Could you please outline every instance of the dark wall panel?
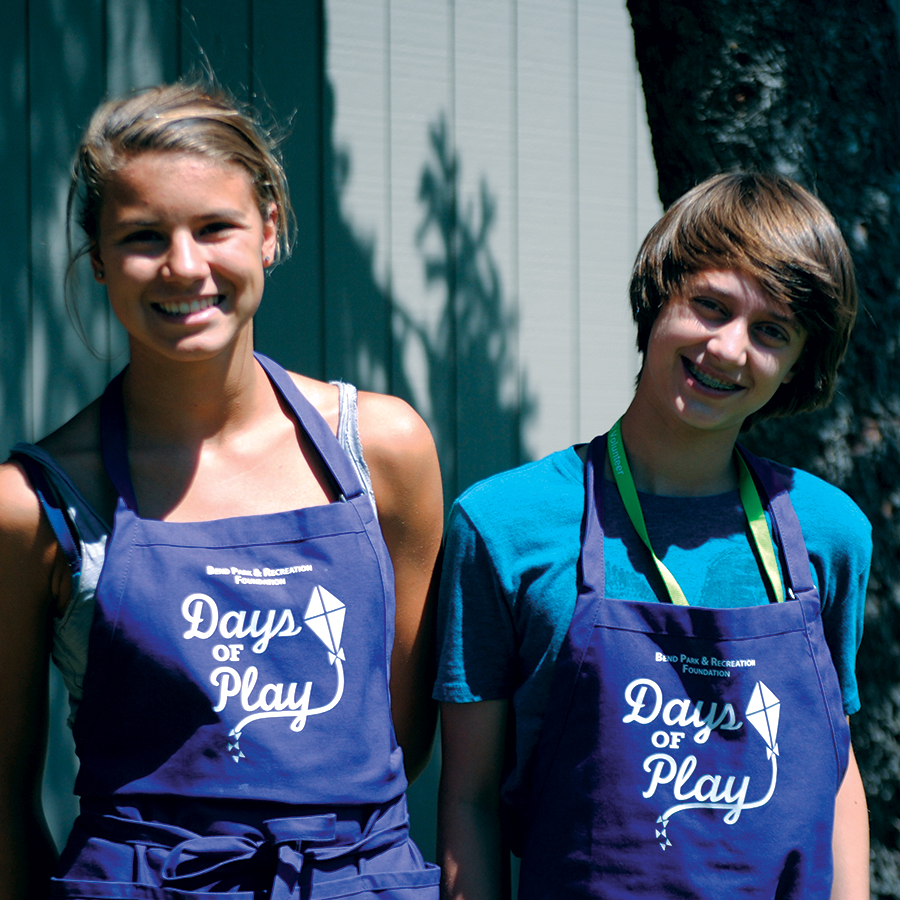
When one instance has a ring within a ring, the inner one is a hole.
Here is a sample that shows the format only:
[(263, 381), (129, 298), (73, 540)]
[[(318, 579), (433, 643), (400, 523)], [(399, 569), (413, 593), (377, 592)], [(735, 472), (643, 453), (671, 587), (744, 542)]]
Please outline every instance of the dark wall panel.
[(271, 272), (262, 305), (255, 321), (257, 348), (289, 367), (319, 379), (325, 375), (323, 344), (323, 243), (322, 239), (323, 141), (322, 90), (323, 40), (321, 7), (318, 2), (279, 4), (271, 0), (255, 0), (253, 18), (253, 83), (257, 106), (263, 114), (274, 114), (276, 125), (286, 130), (282, 147), (297, 224), (296, 239), (291, 259)]
[[(71, 158), (87, 116), (106, 90), (103, 0), (84, 0), (76, 5), (54, 3), (49, 0), (32, 0), (28, 7), (29, 30), (31, 242), (33, 306), (31, 343), (35, 400), (34, 429), (38, 437), (60, 424), (101, 391), (107, 371), (87, 352), (66, 316), (63, 286), (68, 257), (65, 239), (65, 203)], [(74, 299), (91, 344), (103, 354), (109, 345), (109, 317), (105, 297), (90, 276), (87, 266), (81, 265), (71, 283)]]
[(250, 31), (251, 19), (251, 0), (183, 0), (181, 7), (182, 29), (180, 47), (180, 62), (182, 72), (205, 69), (208, 64), (220, 82), (229, 87), (240, 100), (248, 101), (251, 81)]
[(29, 224), (31, 219), (28, 175), (30, 162), (28, 154), (29, 97), (27, 23), (27, 2), (6, 3), (4, 25), (0, 32), (0, 134), (0, 194), (3, 198), (7, 224), (0, 246), (0, 322), (0, 364), (3, 376), (0, 380), (0, 409), (2, 413), (0, 439), (5, 446), (31, 430), (28, 395), (30, 357), (27, 351), (31, 308), (30, 295)]

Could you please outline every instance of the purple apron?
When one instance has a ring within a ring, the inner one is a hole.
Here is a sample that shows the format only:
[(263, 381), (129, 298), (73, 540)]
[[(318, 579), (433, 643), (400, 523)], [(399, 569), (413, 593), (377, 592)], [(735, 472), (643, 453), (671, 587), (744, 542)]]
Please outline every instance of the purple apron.
[(837, 678), (823, 634), (819, 598), (811, 579), (809, 559), (788, 493), (767, 464), (742, 451), (755, 475), (782, 558), (788, 601), (735, 609), (700, 608), (605, 598), (602, 486), (606, 438), (593, 441), (586, 467), (586, 499), (578, 601), (558, 662), (531, 776), (510, 810), (511, 844), (522, 857), (519, 898), (634, 900), (663, 897), (722, 898), (829, 898), (832, 879), (831, 841), (835, 798), (848, 762), (849, 736)]
[(129, 476), (120, 376), (107, 389), (102, 403), (103, 461), (120, 497), (98, 587), (84, 697), (73, 727), (81, 766), (76, 785), (83, 806), (53, 883), (56, 898), (328, 898), (427, 900), (438, 897), (438, 868), (425, 862), (409, 838), (402, 753), (395, 739), (390, 712), (389, 663), (394, 631), (393, 570), (374, 511), (349, 460), (326, 423), (279, 366), (258, 355), (275, 388), (288, 403), (331, 475), (338, 502), (294, 511), (195, 523), (172, 523), (139, 518)]

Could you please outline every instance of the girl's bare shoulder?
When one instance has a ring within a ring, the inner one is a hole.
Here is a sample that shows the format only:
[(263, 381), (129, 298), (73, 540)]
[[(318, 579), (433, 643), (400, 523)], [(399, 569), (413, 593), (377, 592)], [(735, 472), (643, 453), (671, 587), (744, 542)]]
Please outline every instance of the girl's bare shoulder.
[(99, 398), (86, 407), (54, 432), (38, 442), (38, 446), (52, 457), (69, 477), (90, 505), (100, 514), (108, 519), (115, 508), (115, 494), (106, 475), (102, 457), (100, 427), (100, 403)]
[(359, 420), (360, 436), (367, 455), (389, 468), (397, 467), (401, 469), (420, 460), (430, 463), (434, 452), (434, 444), (430, 430), (420, 415), (406, 401), (394, 396), (362, 391), (359, 395)]

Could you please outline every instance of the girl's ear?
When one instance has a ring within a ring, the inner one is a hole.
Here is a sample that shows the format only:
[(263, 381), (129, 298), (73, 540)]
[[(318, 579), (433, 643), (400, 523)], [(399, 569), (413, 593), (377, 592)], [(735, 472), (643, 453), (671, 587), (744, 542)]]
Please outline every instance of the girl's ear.
[(262, 253), (264, 266), (268, 267), (274, 259), (277, 245), (278, 235), (278, 206), (274, 203), (270, 203), (268, 209), (267, 214), (263, 221), (263, 234)]
[(105, 279), (105, 271), (99, 251), (98, 245), (94, 242), (89, 251), (89, 256), (95, 279), (100, 283), (103, 283)]

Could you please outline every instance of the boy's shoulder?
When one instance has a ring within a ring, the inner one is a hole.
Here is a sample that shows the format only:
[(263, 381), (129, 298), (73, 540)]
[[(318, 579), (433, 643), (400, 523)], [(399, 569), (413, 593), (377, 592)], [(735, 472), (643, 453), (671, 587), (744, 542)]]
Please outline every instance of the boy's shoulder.
[(492, 475), (472, 485), (462, 492), (455, 502), (470, 515), (502, 505), (519, 508), (545, 504), (548, 498), (557, 495), (559, 491), (583, 494), (583, 465), (574, 448), (570, 447), (552, 453), (542, 459), (524, 464)]
[(825, 480), (805, 470), (789, 466), (770, 460), (766, 460), (786, 487), (792, 504), (798, 516), (805, 539), (809, 542), (817, 538), (829, 543), (855, 538), (864, 543), (871, 543), (871, 525), (859, 506), (844, 491)]
[(584, 467), (574, 448), (569, 447), (538, 460), (495, 474), (467, 488), (456, 500), (451, 511), (450, 529), (454, 529), (456, 520), (462, 517), (484, 536), (500, 530), (508, 537), (521, 528), (533, 532), (539, 531), (551, 521), (558, 523), (574, 516), (580, 522), (584, 501)]

